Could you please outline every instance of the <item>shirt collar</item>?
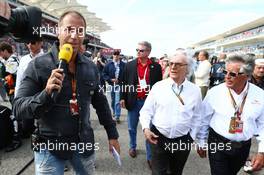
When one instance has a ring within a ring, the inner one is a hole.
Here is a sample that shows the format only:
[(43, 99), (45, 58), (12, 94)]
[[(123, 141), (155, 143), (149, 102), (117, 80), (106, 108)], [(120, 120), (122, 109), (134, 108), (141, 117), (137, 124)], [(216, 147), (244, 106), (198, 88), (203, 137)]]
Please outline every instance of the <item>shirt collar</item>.
[(114, 64), (120, 64), (120, 60), (116, 61), (113, 60)]
[(247, 92), (248, 86), (249, 86), (249, 82), (247, 81), (246, 85), (243, 90), (239, 95), (232, 89), (230, 87), (230, 90), (232, 94), (232, 95), (241, 96), (243, 97)]
[(185, 87), (187, 82), (186, 77), (184, 80), (182, 84), (178, 85), (173, 79), (169, 77), (168, 80), (171, 86), (177, 89), (180, 89), (181, 87)]
[(33, 57), (31, 52), (30, 51), (30, 56), (31, 58), (35, 58), (42, 55), (43, 54), (44, 54), (43, 50), (41, 49), (39, 53), (38, 53)]
[[(148, 58), (147, 59), (147, 64), (145, 65), (149, 65), (153, 62)], [(137, 58), (137, 64), (141, 64), (142, 66), (141, 62), (141, 59)]]

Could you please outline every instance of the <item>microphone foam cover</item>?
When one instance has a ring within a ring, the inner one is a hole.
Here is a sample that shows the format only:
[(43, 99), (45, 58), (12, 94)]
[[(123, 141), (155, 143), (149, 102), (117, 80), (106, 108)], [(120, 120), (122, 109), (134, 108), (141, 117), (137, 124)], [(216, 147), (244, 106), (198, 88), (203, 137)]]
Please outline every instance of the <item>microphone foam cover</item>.
[(69, 63), (71, 59), (73, 53), (73, 49), (71, 45), (72, 44), (65, 44), (60, 48), (59, 55), (59, 60), (63, 60), (67, 63)]

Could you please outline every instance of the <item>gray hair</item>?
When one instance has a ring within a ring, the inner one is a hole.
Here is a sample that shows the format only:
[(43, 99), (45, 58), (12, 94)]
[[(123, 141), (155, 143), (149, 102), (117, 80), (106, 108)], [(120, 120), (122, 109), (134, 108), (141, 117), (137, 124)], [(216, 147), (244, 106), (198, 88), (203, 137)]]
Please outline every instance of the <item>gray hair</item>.
[(254, 59), (251, 57), (246, 55), (242, 55), (234, 54), (235, 55), (230, 55), (226, 60), (226, 64), (231, 63), (237, 62), (242, 63), (243, 63), (242, 67), (241, 67), (239, 72), (244, 73), (249, 76), (253, 73), (254, 67), (255, 66)]
[(137, 44), (139, 45), (143, 45), (146, 46), (151, 52), (152, 47), (150, 42), (146, 41), (142, 41)]

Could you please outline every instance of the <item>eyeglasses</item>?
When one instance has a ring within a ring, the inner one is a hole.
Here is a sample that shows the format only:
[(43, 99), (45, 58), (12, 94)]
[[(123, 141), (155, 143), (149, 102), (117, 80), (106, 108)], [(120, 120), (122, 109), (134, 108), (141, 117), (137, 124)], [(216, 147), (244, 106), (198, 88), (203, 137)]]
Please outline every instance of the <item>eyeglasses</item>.
[(146, 51), (147, 50), (140, 49), (136, 49), (136, 52), (141, 52), (142, 53)]
[(238, 72), (238, 73), (226, 71), (227, 70), (224, 70), (222, 71), (224, 75), (228, 75), (227, 74), (234, 78), (238, 76), (239, 75), (241, 75), (245, 73)]
[(173, 67), (171, 66), (178, 67), (182, 67), (188, 65), (183, 63), (169, 62), (169, 66)]

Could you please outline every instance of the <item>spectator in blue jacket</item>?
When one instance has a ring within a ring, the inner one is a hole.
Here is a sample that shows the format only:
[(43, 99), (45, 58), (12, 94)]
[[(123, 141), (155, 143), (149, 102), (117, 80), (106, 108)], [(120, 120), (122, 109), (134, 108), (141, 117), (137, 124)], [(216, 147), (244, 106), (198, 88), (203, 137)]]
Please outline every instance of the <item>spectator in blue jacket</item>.
[(113, 112), (114, 119), (115, 119), (117, 123), (120, 123), (120, 116), (121, 112), (120, 101), (120, 88), (121, 76), (123, 72), (125, 64), (120, 58), (120, 52), (118, 51), (114, 51), (113, 56), (113, 61), (107, 63), (103, 70), (103, 77), (105, 81), (107, 81), (111, 88), (111, 105)]

